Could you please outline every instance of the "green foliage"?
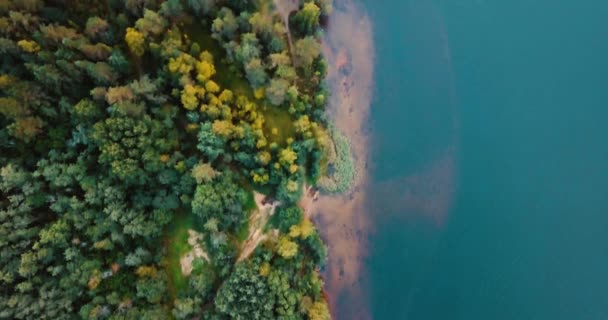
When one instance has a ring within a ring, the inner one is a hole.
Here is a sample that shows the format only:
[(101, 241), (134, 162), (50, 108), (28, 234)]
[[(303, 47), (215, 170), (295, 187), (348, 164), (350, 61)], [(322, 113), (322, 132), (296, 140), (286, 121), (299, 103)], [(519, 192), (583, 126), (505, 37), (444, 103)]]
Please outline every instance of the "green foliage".
[(243, 263), (236, 266), (235, 270), (219, 289), (215, 299), (215, 306), (220, 314), (231, 319), (243, 320), (248, 319), (268, 319), (273, 318), (273, 309), (274, 301), (273, 297), (269, 294), (270, 290), (264, 278), (260, 276), (256, 268), (247, 263)]
[[(234, 0), (134, 0), (102, 2), (25, 0), (0, 2), (0, 212), (0, 318), (5, 319), (225, 319), (324, 319), (325, 311), (320, 291), (322, 284), (316, 270), (324, 261), (326, 250), (318, 234), (296, 205), (302, 194), (303, 177), (313, 170), (320, 171), (324, 145), (321, 133), (327, 125), (322, 115), (327, 93), (321, 86), (324, 67), (319, 50), (320, 17), (329, 13), (329, 0), (308, 1), (292, 18), (294, 48), (288, 47), (285, 23), (262, 2)], [(257, 246), (250, 257), (236, 263), (250, 235), (263, 231), (263, 223), (253, 223), (253, 188), (283, 203), (269, 224), (282, 231), (278, 240), (272, 237)], [(182, 257), (191, 251), (188, 229), (200, 231), (196, 244), (205, 254), (193, 260), (191, 274), (182, 274)]]
[(283, 104), (285, 100), (287, 91), (289, 87), (289, 82), (283, 79), (271, 79), (270, 84), (266, 90), (266, 95), (270, 103), (276, 106)]
[(310, 69), (315, 59), (319, 56), (321, 52), (321, 48), (318, 40), (308, 35), (307, 37), (297, 40), (294, 46), (296, 61), (298, 65), (306, 70)]
[(199, 143), (197, 147), (202, 153), (205, 157), (212, 161), (216, 160), (217, 158), (225, 153), (225, 142), (223, 138), (214, 133), (211, 123), (205, 123), (201, 125), (198, 135)]
[(267, 82), (268, 77), (260, 59), (254, 58), (249, 61), (245, 67), (245, 71), (250, 84), (253, 88), (257, 88), (262, 86)]
[(313, 35), (317, 29), (319, 24), (319, 20), (321, 12), (320, 8), (312, 1), (308, 1), (310, 2), (305, 3), (301, 10), (296, 13), (292, 20), (293, 24), (300, 33), (306, 35)]
[(199, 217), (205, 222), (212, 218), (218, 219), (220, 228), (223, 231), (234, 232), (246, 221), (247, 213), (244, 209), (247, 201), (247, 193), (233, 180), (232, 175), (226, 172), (210, 183), (202, 184), (197, 186), (192, 203), (192, 212)]
[(291, 226), (299, 224), (303, 216), (303, 212), (301, 208), (297, 206), (293, 205), (294, 206), (282, 206), (277, 209), (274, 216), (272, 221), (275, 227), (279, 229), (283, 233), (287, 233)]

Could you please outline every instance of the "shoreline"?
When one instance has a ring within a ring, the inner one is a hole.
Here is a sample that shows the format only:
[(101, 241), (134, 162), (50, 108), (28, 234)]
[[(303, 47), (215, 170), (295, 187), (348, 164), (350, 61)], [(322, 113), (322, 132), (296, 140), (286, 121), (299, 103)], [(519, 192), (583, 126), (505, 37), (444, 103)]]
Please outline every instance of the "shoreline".
[[(328, 248), (328, 255), (326, 267), (322, 273), (329, 304), (334, 319), (369, 319), (368, 300), (363, 291), (363, 263), (368, 251), (367, 237), (372, 227), (366, 213), (367, 196), (365, 190), (368, 185), (369, 135), (367, 131), (373, 90), (374, 70), (374, 52), (371, 21), (359, 5), (350, 0), (341, 0), (336, 2), (323, 42), (323, 53), (328, 63), (328, 72), (327, 81), (331, 92), (327, 112), (329, 117), (338, 130), (348, 138), (354, 159), (356, 173), (352, 186), (347, 193), (339, 195), (321, 195), (315, 200), (309, 201), (309, 206), (306, 210), (306, 216), (313, 220)], [(348, 314), (344, 314), (345, 309), (339, 307), (344, 301), (349, 305)], [(341, 311), (340, 318), (336, 313)], [(310, 194), (306, 192), (303, 198)]]

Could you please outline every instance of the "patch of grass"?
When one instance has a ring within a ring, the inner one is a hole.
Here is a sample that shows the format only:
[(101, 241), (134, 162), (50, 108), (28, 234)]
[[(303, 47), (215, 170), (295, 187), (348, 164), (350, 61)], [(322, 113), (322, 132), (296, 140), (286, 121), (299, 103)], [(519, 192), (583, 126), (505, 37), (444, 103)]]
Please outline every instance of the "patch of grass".
[(246, 221), (246, 222), (242, 224), (237, 232), (236, 237), (240, 242), (241, 243), (247, 239), (249, 234), (249, 220)]
[[(262, 107), (262, 114), (265, 119), (264, 128), (264, 132), (270, 143), (274, 142), (281, 146), (285, 146), (287, 138), (295, 138), (295, 128), (293, 124), (293, 119), (287, 110), (280, 109), (279, 107), (275, 107), (266, 105)], [(276, 134), (273, 134), (273, 129), (277, 130)]]
[(165, 240), (166, 246), (166, 254), (164, 258), (164, 263), (167, 274), (169, 278), (170, 291), (173, 298), (176, 298), (178, 292), (185, 289), (188, 283), (187, 278), (182, 274), (181, 269), (180, 258), (189, 251), (192, 249), (188, 243), (188, 229), (195, 229), (196, 219), (190, 212), (186, 213), (180, 210), (175, 216), (171, 225), (167, 228)]
[(331, 160), (327, 165), (327, 171), (326, 175), (319, 178), (317, 182), (317, 185), (321, 191), (332, 194), (339, 193), (343, 193), (347, 191), (352, 187), (356, 174), (356, 170), (354, 160), (351, 149), (350, 143), (347, 137), (340, 132), (336, 128), (332, 128), (331, 133), (336, 156), (333, 162)]

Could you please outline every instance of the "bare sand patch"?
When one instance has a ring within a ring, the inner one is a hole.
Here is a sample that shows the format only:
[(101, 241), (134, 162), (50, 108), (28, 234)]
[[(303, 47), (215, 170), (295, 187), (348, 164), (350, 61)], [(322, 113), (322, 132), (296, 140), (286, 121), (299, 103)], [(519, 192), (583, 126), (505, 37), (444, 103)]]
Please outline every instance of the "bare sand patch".
[(193, 267), (192, 265), (194, 260), (197, 258), (201, 258), (207, 261), (210, 260), (208, 255), (203, 248), (200, 242), (202, 239), (202, 234), (199, 233), (192, 229), (188, 229), (188, 243), (192, 249), (180, 258), (180, 264), (182, 273), (184, 276), (188, 276), (191, 274)]

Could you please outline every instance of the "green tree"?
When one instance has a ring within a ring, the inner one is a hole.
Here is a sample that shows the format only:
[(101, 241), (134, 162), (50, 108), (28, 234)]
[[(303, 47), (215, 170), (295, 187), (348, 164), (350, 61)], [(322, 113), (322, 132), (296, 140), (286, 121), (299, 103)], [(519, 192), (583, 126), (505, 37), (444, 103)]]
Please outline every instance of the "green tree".
[(258, 270), (245, 262), (236, 266), (235, 270), (219, 289), (215, 299), (215, 307), (220, 314), (231, 319), (243, 320), (248, 319), (270, 319), (274, 318), (273, 314), (274, 300), (271, 294), (264, 278), (260, 276)]
[(285, 100), (287, 91), (289, 87), (289, 82), (283, 79), (272, 79), (266, 91), (266, 96), (269, 102), (276, 106), (282, 105)]
[(205, 156), (212, 162), (225, 153), (225, 143), (224, 139), (219, 136), (213, 131), (212, 124), (207, 122), (201, 125), (198, 135), (199, 145), (198, 143), (197, 147), (202, 153)]
[(247, 194), (239, 185), (235, 183), (230, 173), (226, 172), (210, 183), (202, 184), (198, 185), (192, 202), (192, 212), (204, 221), (214, 218), (219, 220), (220, 230), (232, 232), (238, 228), (246, 221), (247, 213), (244, 208), (247, 201)]
[(299, 224), (303, 216), (303, 212), (301, 208), (297, 206), (282, 206), (277, 208), (274, 219), (276, 221), (275, 224), (279, 229), (283, 233), (287, 233), (291, 226)]
[(245, 71), (247, 78), (249, 82), (253, 88), (258, 88), (264, 86), (268, 79), (268, 76), (262, 63), (260, 59), (256, 58), (250, 60), (245, 67)]
[(297, 40), (294, 46), (295, 55), (298, 65), (306, 70), (310, 70), (311, 67), (315, 59), (319, 56), (321, 52), (321, 48), (318, 40), (311, 36), (307, 36), (307, 37)]
[(310, 2), (305, 3), (301, 10), (298, 11), (294, 16), (292, 20), (294, 25), (301, 34), (306, 35), (313, 35), (319, 26), (319, 20), (321, 12), (320, 8), (312, 1), (308, 1)]

